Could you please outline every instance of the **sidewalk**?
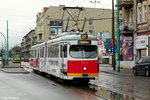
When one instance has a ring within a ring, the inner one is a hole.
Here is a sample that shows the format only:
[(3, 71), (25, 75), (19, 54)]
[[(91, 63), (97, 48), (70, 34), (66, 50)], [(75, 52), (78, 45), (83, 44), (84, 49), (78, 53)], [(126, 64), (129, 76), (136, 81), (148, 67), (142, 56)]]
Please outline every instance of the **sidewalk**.
[(112, 65), (106, 64), (100, 64), (100, 68), (99, 66), (100, 70), (99, 68), (100, 72), (104, 72), (105, 73), (118, 75), (125, 76), (134, 76), (132, 73), (132, 69), (130, 68), (131, 69), (127, 68), (122, 68), (121, 67), (120, 72), (114, 71), (112, 67)]
[[(104, 72), (105, 73), (117, 75), (128, 76), (134, 76), (132, 73), (132, 69), (122, 68), (121, 67), (120, 72), (114, 71), (112, 67), (112, 65), (106, 64), (100, 64), (100, 68), (99, 66), (100, 70), (99, 68), (100, 72)], [(0, 70), (7, 73), (26, 73), (24, 74), (29, 73), (29, 72), (23, 69), (23, 66), (26, 67), (30, 66), (29, 65), (29, 63), (22, 62), (22, 63), (21, 67), (22, 66), (21, 68), (18, 64), (17, 66), (12, 64), (8, 65), (10, 66), (6, 66), (2, 67), (0, 64)]]
[(18, 73), (27, 74), (30, 73), (22, 68), (22, 67), (14, 65), (11, 65), (7, 66), (9, 65), (2, 67), (0, 64), (0, 70), (6, 73)]

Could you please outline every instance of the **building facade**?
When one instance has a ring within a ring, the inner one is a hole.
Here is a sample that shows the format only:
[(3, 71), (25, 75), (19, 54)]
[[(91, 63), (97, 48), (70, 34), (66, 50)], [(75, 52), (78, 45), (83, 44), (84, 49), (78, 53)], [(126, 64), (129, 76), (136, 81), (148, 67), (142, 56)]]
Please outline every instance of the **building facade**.
[(120, 0), (120, 4), (121, 12), (120, 11), (121, 18), (120, 33), (121, 51), (121, 67), (126, 67), (130, 68), (134, 66), (135, 62), (141, 58), (141, 57), (146, 56), (150, 56), (150, 0)]
[[(36, 25), (35, 32), (37, 40), (37, 43), (42, 43), (40, 42), (48, 41), (51, 36), (56, 36), (54, 35), (59, 34), (63, 31), (65, 31), (67, 23), (68, 18), (68, 14), (66, 12), (63, 14), (63, 11), (64, 13), (63, 7), (65, 6), (61, 5), (59, 7), (53, 6), (48, 7), (44, 7), (42, 12), (39, 12), (36, 17)], [(78, 28), (82, 29), (84, 22), (85, 17), (87, 21), (86, 21), (84, 29), (84, 32), (90, 32), (94, 34), (100, 32), (110, 32), (111, 34), (111, 21), (112, 11), (111, 9), (107, 9), (89, 8), (84, 8), (81, 12), (77, 14), (77, 10), (69, 10), (69, 11), (73, 16), (75, 20), (78, 20)], [(78, 31), (77, 27), (75, 26), (74, 21), (70, 19), (68, 27), (68, 31), (69, 31), (73, 30)], [(78, 19), (78, 14), (80, 15)], [(63, 19), (62, 18), (62, 17), (64, 15)]]
[(136, 43), (136, 47), (135, 50), (136, 48), (138, 58), (140, 58), (144, 56), (150, 56), (150, 0), (137, 0), (137, 34), (136, 41), (135, 45)]
[(134, 48), (134, 37), (136, 33), (136, 0), (120, 0), (120, 6), (119, 4), (120, 8), (121, 21), (120, 28), (120, 39), (121, 57), (120, 56), (121, 60), (121, 65), (119, 66), (123, 67), (127, 67), (128, 68), (133, 66), (135, 62), (134, 53), (135, 55)]
[(22, 58), (27, 59), (30, 57), (30, 50), (31, 46), (35, 45), (36, 43), (36, 39), (34, 35), (35, 34), (35, 30), (31, 30), (27, 35), (23, 37), (21, 45), (21, 54)]

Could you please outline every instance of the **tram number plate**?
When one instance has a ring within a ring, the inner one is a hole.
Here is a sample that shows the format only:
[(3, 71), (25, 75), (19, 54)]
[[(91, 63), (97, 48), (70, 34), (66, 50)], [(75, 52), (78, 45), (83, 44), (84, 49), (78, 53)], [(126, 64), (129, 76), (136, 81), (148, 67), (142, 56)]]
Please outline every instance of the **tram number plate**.
[(82, 76), (88, 76), (88, 74), (82, 74)]

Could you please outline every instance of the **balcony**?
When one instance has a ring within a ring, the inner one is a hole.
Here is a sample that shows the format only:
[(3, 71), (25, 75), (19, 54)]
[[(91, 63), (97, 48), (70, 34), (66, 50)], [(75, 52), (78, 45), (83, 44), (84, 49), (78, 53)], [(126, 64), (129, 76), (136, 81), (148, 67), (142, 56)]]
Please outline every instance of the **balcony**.
[(134, 27), (134, 26), (133, 22), (123, 22), (125, 23), (121, 23), (120, 28), (121, 33), (133, 33)]
[(124, 7), (127, 9), (127, 8), (131, 8), (132, 7), (134, 3), (133, 0), (121, 0), (120, 8), (121, 6), (121, 8)]

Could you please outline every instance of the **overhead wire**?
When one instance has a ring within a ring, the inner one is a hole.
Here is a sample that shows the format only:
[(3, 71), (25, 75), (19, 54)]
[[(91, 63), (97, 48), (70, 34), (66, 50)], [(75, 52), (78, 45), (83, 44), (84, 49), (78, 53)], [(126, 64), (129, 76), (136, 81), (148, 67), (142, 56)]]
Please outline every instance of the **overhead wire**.
[[(108, 18), (110, 17), (106, 18), (100, 18), (92, 19), (93, 20), (109, 20), (113, 18)], [(59, 19), (51, 18), (49, 19), (56, 20), (63, 20), (61, 19)], [(77, 20), (80, 21), (84, 21), (86, 19), (79, 19), (81, 20)], [(64, 20), (62, 21), (67, 21), (69, 19), (62, 19)], [(90, 19), (91, 18), (87, 19), (87, 21), (92, 20)], [(74, 21), (72, 20), (70, 19), (70, 21)], [(116, 17), (115, 16), (115, 18), (116, 18)]]
[(72, 0), (72, 1), (66, 4), (67, 5), (69, 5), (75, 1), (76, 0)]
[(87, 0), (82, 0), (81, 2), (76, 5), (78, 6)]

